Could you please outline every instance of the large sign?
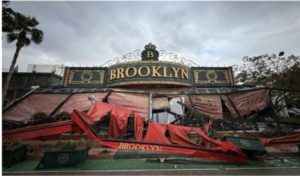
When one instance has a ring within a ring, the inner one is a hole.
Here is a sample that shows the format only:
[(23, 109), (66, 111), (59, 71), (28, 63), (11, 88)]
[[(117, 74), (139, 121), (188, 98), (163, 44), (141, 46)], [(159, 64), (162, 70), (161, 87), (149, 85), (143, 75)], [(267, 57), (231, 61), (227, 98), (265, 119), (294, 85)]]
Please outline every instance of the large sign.
[(181, 63), (166, 61), (159, 61), (159, 53), (156, 49), (156, 46), (150, 43), (144, 46), (144, 50), (141, 54), (141, 61), (126, 62), (115, 64), (109, 67), (94, 67), (90, 68), (88, 67), (82, 68), (70, 67), (65, 69), (64, 82), (63, 86), (80, 87), (131, 87), (136, 88), (148, 86), (149, 88), (156, 87), (169, 86), (176, 87), (174, 86), (186, 87), (217, 86), (230, 86), (234, 85), (233, 73), (231, 67), (190, 67)]
[(119, 64), (114, 65), (108, 68), (108, 86), (112, 87), (119, 86), (139, 84), (157, 84), (164, 85), (168, 84), (186, 86), (191, 86), (191, 80), (190, 71), (189, 67), (178, 63), (169, 62), (165, 61), (139, 61), (135, 62), (127, 62)]
[(136, 88), (148, 86), (153, 87), (157, 86), (161, 87), (166, 86), (168, 87), (173, 86), (189, 87), (218, 86), (230, 86), (234, 85), (233, 73), (231, 67), (193, 67), (191, 68), (185, 65), (177, 63), (164, 61), (139, 61), (135, 62), (126, 62), (113, 65), (107, 68), (100, 67), (84, 68), (68, 67), (65, 69), (64, 82), (64, 86), (77, 87), (96, 87), (100, 88), (109, 87), (132, 87)]

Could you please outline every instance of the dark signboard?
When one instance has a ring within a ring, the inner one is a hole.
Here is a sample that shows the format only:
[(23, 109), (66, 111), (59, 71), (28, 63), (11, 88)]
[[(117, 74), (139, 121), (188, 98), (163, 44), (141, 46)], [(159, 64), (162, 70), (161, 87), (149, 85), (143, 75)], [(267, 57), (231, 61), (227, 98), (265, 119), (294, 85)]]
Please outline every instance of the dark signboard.
[(105, 67), (70, 67), (65, 69), (64, 86), (79, 87), (117, 87), (132, 86), (136, 88), (140, 85), (149, 85), (149, 87), (153, 87), (153, 85), (158, 85), (161, 87), (165, 85), (172, 86), (198, 87), (209, 86), (229, 86), (234, 85), (233, 73), (231, 67), (189, 67), (183, 64), (165, 61), (137, 61), (133, 62), (125, 62), (113, 65), (107, 68)]
[(196, 86), (211, 86), (209, 85), (216, 86), (224, 86), (233, 85), (234, 83), (233, 75), (231, 67), (192, 67), (191, 70), (193, 77), (193, 84)]
[(64, 86), (79, 87), (104, 87), (106, 86), (107, 74), (107, 68), (95, 67), (70, 67), (65, 69), (64, 84)]

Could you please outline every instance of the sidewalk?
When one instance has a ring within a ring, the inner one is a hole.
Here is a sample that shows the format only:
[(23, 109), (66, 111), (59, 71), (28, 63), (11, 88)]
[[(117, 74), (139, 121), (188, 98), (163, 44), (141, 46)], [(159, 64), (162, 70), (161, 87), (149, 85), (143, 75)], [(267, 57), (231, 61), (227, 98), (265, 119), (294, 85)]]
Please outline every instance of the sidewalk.
[[(300, 174), (300, 158), (282, 157), (280, 158), (269, 158), (263, 163), (255, 162), (251, 162), (245, 165), (231, 164), (195, 163), (185, 163), (179, 160), (168, 160), (164, 163), (157, 162), (153, 160), (137, 159), (108, 159), (88, 160), (76, 166), (48, 169), (43, 169), (35, 170), (35, 167), (38, 165), (39, 161), (26, 161), (16, 164), (9, 168), (3, 168), (3, 175), (43, 175), (45, 174), (50, 175), (76, 175), (97, 174), (112, 175), (116, 174), (119, 175), (146, 174), (169, 174), (174, 173), (175, 175), (187, 173), (198, 174), (204, 173), (211, 174), (233, 174), (236, 172), (240, 174), (249, 174), (256, 171), (259, 174), (264, 174), (273, 175), (278, 173), (282, 174), (281, 170), (285, 170), (285, 174)], [(259, 171), (263, 169), (263, 172)]]

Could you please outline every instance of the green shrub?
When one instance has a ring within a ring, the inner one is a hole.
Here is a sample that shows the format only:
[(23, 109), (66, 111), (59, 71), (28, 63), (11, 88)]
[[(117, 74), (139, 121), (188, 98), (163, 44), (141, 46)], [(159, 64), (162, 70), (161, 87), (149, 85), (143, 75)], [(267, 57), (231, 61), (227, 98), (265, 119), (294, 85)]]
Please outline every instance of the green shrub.
[(62, 112), (60, 113), (55, 116), (56, 120), (56, 121), (60, 121), (69, 120), (70, 118), (70, 114), (67, 112)]
[(14, 150), (19, 147), (23, 145), (19, 142), (21, 141), (15, 140), (3, 140), (3, 150)]
[(62, 150), (78, 150), (85, 149), (87, 146), (87, 144), (85, 140), (83, 139), (79, 139), (81, 140), (75, 140), (77, 141), (72, 140), (64, 141), (59, 141), (55, 144), (51, 150), (57, 151)]

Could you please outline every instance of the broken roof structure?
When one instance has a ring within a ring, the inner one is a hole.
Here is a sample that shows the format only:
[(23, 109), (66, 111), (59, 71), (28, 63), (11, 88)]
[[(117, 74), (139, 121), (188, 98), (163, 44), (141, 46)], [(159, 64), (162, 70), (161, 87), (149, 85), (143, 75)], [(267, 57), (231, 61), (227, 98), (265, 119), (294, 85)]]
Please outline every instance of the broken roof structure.
[[(170, 108), (170, 105), (178, 102), (165, 102), (179, 96), (181, 103), (194, 107), (193, 109), (213, 118), (221, 119), (227, 116), (235, 118), (265, 109), (269, 105), (268, 90), (266, 89), (247, 86), (236, 86), (234, 82), (233, 72), (231, 67), (200, 67), (194, 62), (162, 50), (158, 52), (155, 45), (149, 43), (143, 52), (137, 52), (128, 54), (121, 59), (117, 59), (112, 65), (111, 62), (101, 67), (66, 67), (63, 82), (63, 86), (57, 87), (42, 87), (31, 91), (27, 94), (14, 102), (3, 108), (3, 120), (23, 121), (26, 122), (37, 112), (43, 112), (49, 115), (54, 115), (63, 112), (71, 113), (75, 109), (82, 111), (87, 111), (93, 100), (103, 101), (121, 106), (131, 109), (149, 120), (153, 120), (153, 113), (157, 112), (161, 109)], [(140, 56), (142, 60), (137, 60)]]
[[(228, 162), (246, 162), (248, 154), (265, 154), (264, 145), (270, 145), (274, 143), (300, 143), (300, 132), (277, 138), (268, 139), (262, 138), (219, 137), (213, 134), (212, 124), (227, 118), (234, 120), (239, 119), (255, 112), (256, 114), (270, 106), (269, 89), (246, 86), (236, 86), (234, 82), (232, 67), (201, 67), (196, 64), (188, 65), (185, 59), (179, 58), (175, 55), (171, 60), (158, 60), (164, 55), (170, 57), (171, 53), (158, 52), (155, 45), (149, 43), (143, 52), (139, 53), (141, 60), (127, 60), (123, 62), (117, 61), (113, 64), (100, 67), (66, 67), (62, 87), (42, 87), (32, 90), (16, 101), (3, 108), (3, 120), (8, 125), (3, 134), (3, 139), (54, 139), (58, 139), (64, 133), (84, 133), (91, 139), (98, 144), (119, 150), (137, 150), (171, 154), (179, 154), (204, 159)], [(200, 121), (209, 116), (209, 122), (196, 124), (185, 123), (187, 119), (196, 114), (201, 116), (196, 120)], [(57, 118), (62, 114), (67, 114), (67, 118)], [(43, 117), (39, 119), (42, 113)]]

